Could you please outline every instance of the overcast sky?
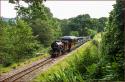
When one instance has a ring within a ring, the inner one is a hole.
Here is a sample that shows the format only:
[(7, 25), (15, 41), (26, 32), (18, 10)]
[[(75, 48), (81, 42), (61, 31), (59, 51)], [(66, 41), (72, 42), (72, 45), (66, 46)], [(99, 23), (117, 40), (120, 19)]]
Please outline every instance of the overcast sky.
[[(81, 14), (88, 14), (93, 18), (107, 17), (109, 16), (109, 12), (113, 9), (113, 6), (111, 5), (115, 4), (115, 1), (48, 1), (44, 2), (45, 5), (50, 8), (51, 12), (52, 12), (54, 17), (62, 19), (74, 17)], [(1, 1), (1, 16), (3, 17), (10, 18), (14, 18), (16, 15), (16, 11), (14, 9), (14, 4), (7, 3), (9, 2), (7, 1)], [(24, 3), (21, 3), (25, 6), (28, 6)]]

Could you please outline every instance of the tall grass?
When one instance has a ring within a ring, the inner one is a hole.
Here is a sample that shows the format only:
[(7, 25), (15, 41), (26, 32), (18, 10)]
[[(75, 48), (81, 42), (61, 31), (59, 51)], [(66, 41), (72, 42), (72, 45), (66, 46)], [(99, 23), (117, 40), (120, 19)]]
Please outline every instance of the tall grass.
[(91, 78), (93, 78), (93, 73), (94, 75), (96, 68), (97, 70), (97, 64), (99, 61), (100, 57), (98, 53), (97, 45), (94, 44), (94, 41), (90, 41), (86, 43), (84, 43), (86, 44), (73, 53), (72, 54), (72, 55), (67, 57), (67, 58), (60, 62), (56, 65), (51, 68), (49, 68), (49, 70), (43, 73), (35, 79), (34, 80), (34, 81), (41, 82), (83, 82), (87, 80), (87, 82), (91, 81)]
[(14, 69), (19, 69), (17, 68), (23, 67), (34, 62), (39, 60), (48, 56), (48, 54), (40, 54), (39, 56), (32, 58), (28, 59), (24, 59), (24, 61), (22, 62), (17, 63), (13, 63), (13, 64), (7, 67), (5, 67), (0, 64), (0, 75), (2, 75), (2, 74), (10, 71)]

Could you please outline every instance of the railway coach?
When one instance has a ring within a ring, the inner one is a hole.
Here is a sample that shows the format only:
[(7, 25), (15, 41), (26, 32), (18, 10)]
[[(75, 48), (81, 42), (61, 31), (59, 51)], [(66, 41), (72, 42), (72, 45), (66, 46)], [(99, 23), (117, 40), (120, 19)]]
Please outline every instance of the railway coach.
[(69, 36), (64, 36), (62, 37), (58, 40), (53, 42), (51, 45), (52, 50), (50, 50), (50, 54), (52, 58), (53, 56), (53, 58), (58, 56), (61, 55), (65, 54), (66, 52), (70, 52), (72, 49), (81, 45), (90, 39), (89, 38), (87, 35), (87, 37), (83, 37)]

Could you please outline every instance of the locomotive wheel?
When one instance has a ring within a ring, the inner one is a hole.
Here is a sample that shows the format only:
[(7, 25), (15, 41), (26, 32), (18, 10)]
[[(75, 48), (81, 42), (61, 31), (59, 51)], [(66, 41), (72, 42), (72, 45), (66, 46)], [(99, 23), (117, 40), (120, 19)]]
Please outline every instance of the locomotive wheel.
[(61, 54), (62, 55), (64, 55), (66, 53), (62, 51)]
[(55, 58), (55, 55), (53, 54), (52, 53), (51, 58)]
[(57, 52), (55, 52), (50, 56), (53, 58), (57, 57)]
[(62, 55), (61, 51), (59, 51), (59, 56)]

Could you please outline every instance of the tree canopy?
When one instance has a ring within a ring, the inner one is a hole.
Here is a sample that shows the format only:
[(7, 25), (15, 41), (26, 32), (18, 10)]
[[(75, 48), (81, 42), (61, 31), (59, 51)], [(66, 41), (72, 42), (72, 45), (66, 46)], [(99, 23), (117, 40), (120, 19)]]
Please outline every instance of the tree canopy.
[[(116, 5), (115, 3), (114, 8), (110, 13), (110, 17), (109, 15), (108, 23), (106, 27), (105, 32), (102, 39), (102, 50), (101, 52), (103, 56), (104, 54), (105, 60), (106, 61), (108, 62), (104, 65), (107, 66), (109, 64), (111, 65), (111, 69), (115, 72), (112, 73), (114, 74), (113, 77), (114, 80), (123, 80), (124, 76), (124, 45), (123, 47), (124, 43), (124, 28), (123, 13), (123, 8), (124, 8), (122, 0), (116, 0)], [(113, 68), (114, 68), (113, 65), (116, 66), (114, 70)]]
[[(79, 15), (76, 17), (68, 19), (60, 20), (61, 26), (61, 28), (63, 35), (71, 35), (73, 31), (77, 32), (77, 35), (80, 36), (84, 36), (91, 35), (93, 37), (96, 33), (101, 32), (103, 32), (106, 26), (107, 18), (106, 17), (98, 18), (100, 19), (92, 18), (88, 15), (90, 14), (82, 14), (84, 15)], [(91, 29), (91, 33), (90, 31)]]

